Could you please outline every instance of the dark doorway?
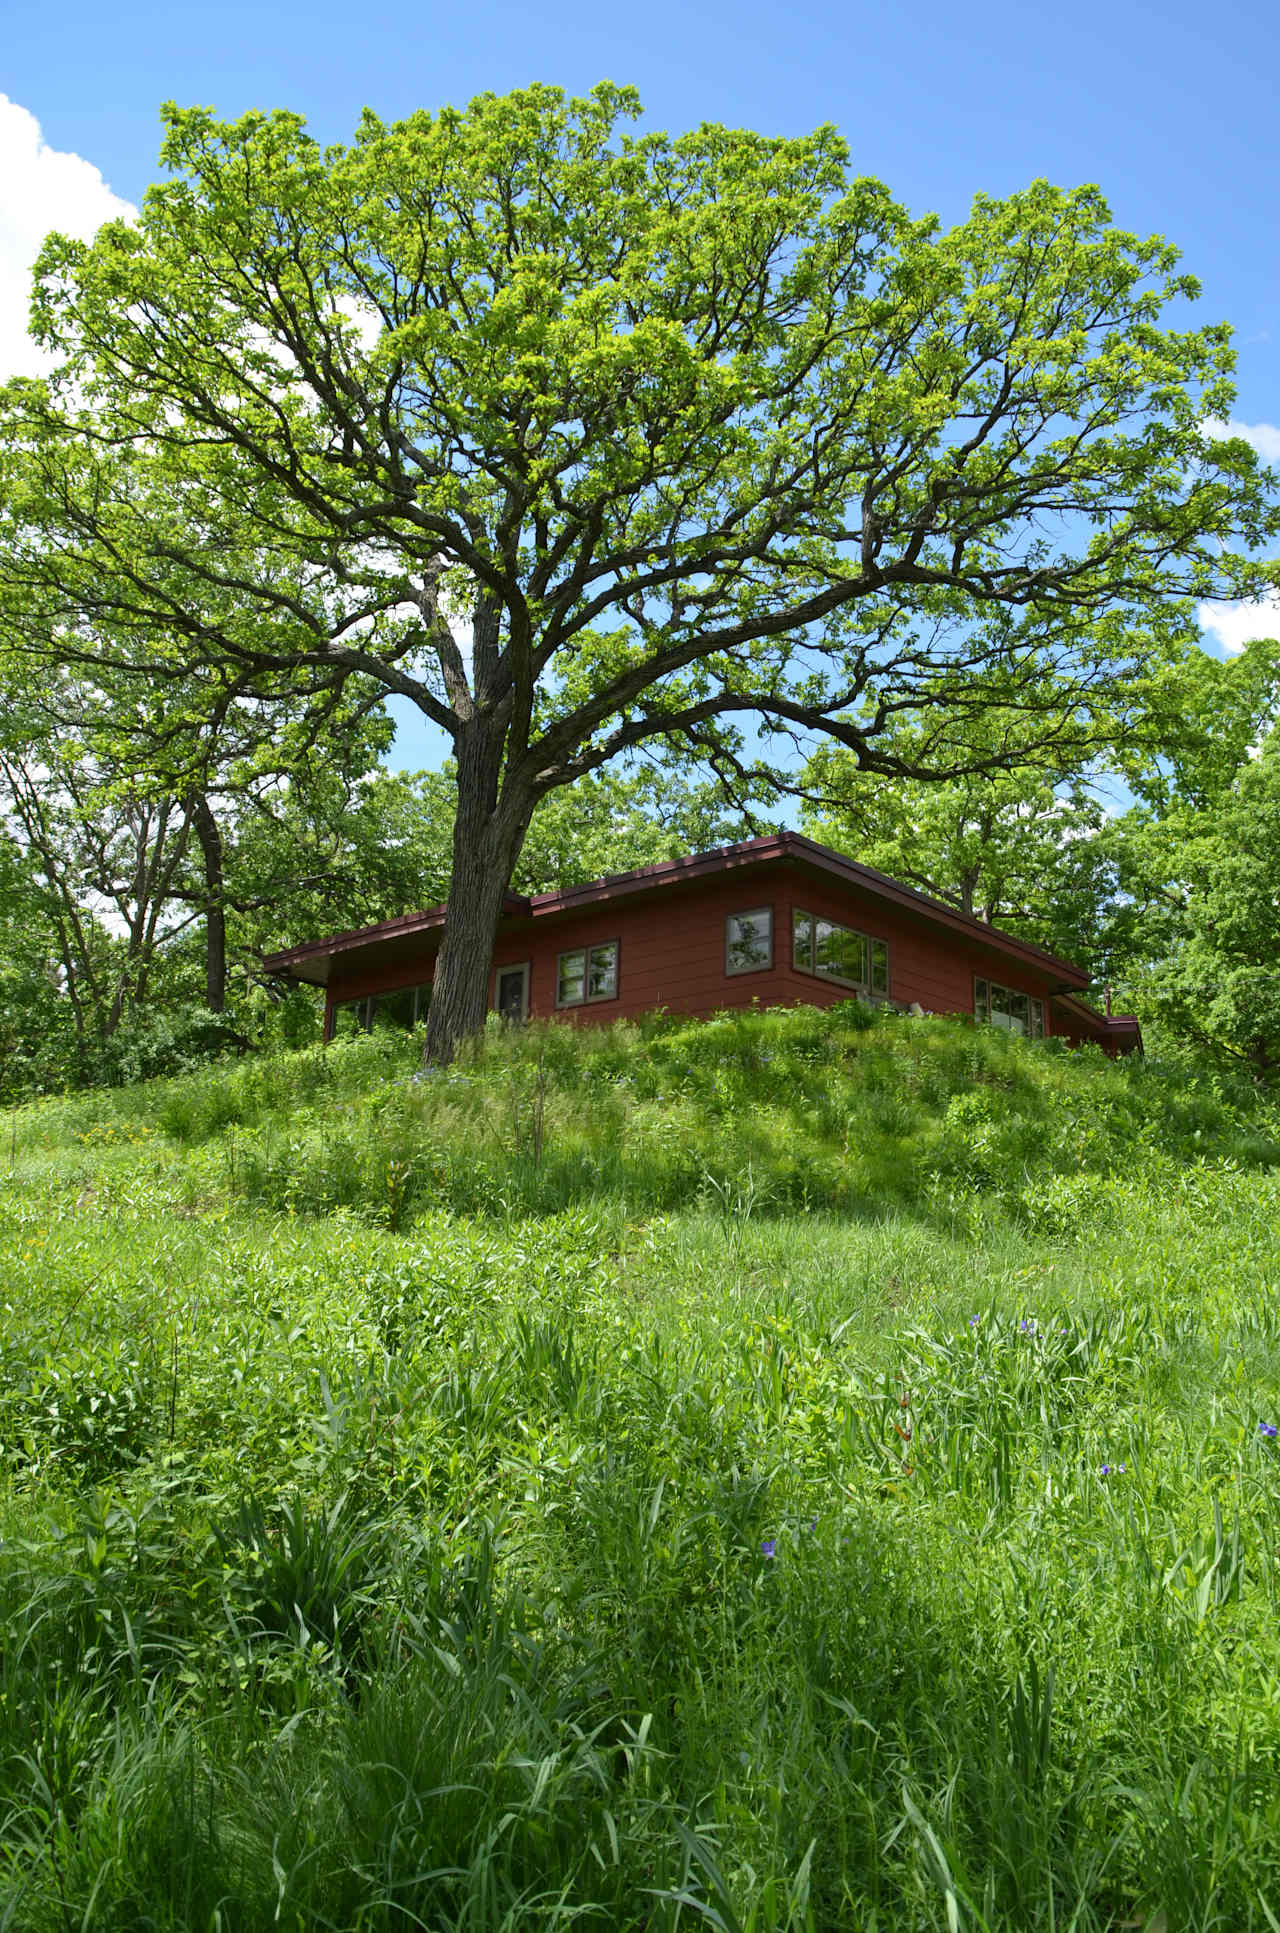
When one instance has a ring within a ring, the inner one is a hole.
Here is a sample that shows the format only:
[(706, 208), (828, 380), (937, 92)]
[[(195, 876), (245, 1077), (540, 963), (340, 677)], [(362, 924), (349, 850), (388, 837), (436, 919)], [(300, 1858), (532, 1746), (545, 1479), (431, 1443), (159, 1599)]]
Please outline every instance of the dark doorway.
[(517, 1023), (527, 1017), (528, 999), (529, 963), (524, 963), (516, 966), (499, 969), (496, 976), (495, 1005), (497, 1011), (503, 1018)]

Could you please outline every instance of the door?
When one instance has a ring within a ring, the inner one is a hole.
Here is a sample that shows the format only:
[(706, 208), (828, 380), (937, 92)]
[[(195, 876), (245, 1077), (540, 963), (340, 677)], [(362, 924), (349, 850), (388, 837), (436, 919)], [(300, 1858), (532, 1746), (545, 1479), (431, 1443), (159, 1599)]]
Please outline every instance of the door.
[(528, 988), (530, 967), (528, 962), (515, 966), (502, 968), (496, 972), (495, 1008), (503, 1018), (517, 1023), (527, 1017), (528, 1007)]

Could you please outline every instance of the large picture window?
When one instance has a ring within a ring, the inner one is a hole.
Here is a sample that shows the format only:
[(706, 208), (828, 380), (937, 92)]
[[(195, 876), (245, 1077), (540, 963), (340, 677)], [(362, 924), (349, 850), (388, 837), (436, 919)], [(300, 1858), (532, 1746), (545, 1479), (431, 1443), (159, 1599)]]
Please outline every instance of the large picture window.
[(877, 998), (887, 998), (889, 993), (889, 959), (887, 942), (797, 908), (793, 914), (793, 964), (796, 969), (870, 994)]
[(563, 1007), (617, 998), (619, 941), (614, 940), (569, 951), (558, 955), (556, 1005)]
[(772, 907), (761, 907), (728, 916), (726, 921), (725, 972), (730, 975), (762, 970), (771, 967), (773, 958)]
[(425, 1021), (431, 997), (431, 983), (421, 986), (395, 990), (354, 1000), (334, 1003), (334, 1033), (337, 1037), (356, 1031), (372, 1031), (376, 1028), (389, 1027), (410, 1029)]
[(975, 1014), (979, 1020), (1021, 1036), (1039, 1039), (1045, 1035), (1043, 1000), (980, 978), (975, 978)]

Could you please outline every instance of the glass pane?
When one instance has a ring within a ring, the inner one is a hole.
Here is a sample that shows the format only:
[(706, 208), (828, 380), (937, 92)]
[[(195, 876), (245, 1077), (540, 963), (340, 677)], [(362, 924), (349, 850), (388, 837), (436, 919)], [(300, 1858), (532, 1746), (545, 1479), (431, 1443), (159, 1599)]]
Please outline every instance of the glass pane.
[(585, 950), (576, 950), (560, 956), (558, 971), (557, 994), (557, 1004), (562, 1005), (575, 1004), (583, 1001), (584, 993), (586, 959)]
[(793, 966), (804, 971), (813, 971), (814, 922), (810, 914), (798, 910), (793, 913)]
[(1025, 993), (1013, 992), (1009, 995), (1010, 1031), (1025, 1038), (1029, 1030), (1029, 998)]
[(589, 999), (611, 998), (616, 996), (618, 942), (612, 942), (590, 948), (587, 993)]
[(886, 942), (874, 939), (871, 943), (871, 986), (873, 993), (887, 996), (889, 991), (888, 947)]
[(857, 984), (865, 984), (867, 977), (866, 942), (862, 935), (831, 922), (818, 921), (815, 951), (815, 963), (818, 974)]
[(975, 1013), (978, 1019), (986, 1021), (989, 1017), (988, 984), (985, 979), (977, 978), (974, 983), (975, 991)]
[(413, 1025), (414, 1007), (414, 989), (410, 988), (381, 994), (371, 1000), (372, 1024), (380, 1028), (389, 1027), (408, 1029)]
[(1005, 1030), (1010, 1028), (1009, 994), (1008, 990), (993, 983), (990, 987), (990, 1016), (992, 1025)]
[(496, 1009), (505, 1018), (515, 1020), (523, 1019), (524, 1007), (524, 970), (522, 966), (501, 971), (498, 976)]
[(1032, 998), (1030, 1002), (1030, 1029), (1032, 1038), (1040, 1039), (1044, 1037), (1044, 1012), (1042, 1000)]
[(763, 908), (728, 917), (727, 925), (727, 943), (726, 966), (730, 973), (750, 970), (770, 966), (772, 958), (772, 916), (770, 908)]

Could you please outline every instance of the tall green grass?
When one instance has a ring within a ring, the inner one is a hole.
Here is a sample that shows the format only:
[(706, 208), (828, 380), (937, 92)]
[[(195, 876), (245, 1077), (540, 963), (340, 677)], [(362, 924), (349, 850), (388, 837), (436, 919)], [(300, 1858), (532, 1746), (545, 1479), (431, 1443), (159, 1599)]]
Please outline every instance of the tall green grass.
[(1274, 1116), (1252, 1095), (1002, 1039), (961, 1026), (798, 1012), (603, 1030), (493, 1033), (454, 1072), (418, 1081), (411, 1048), (382, 1039), (21, 1112), (0, 1165), (0, 1928), (840, 1928), (1273, 1928), (1280, 1916), (1280, 1316)]

